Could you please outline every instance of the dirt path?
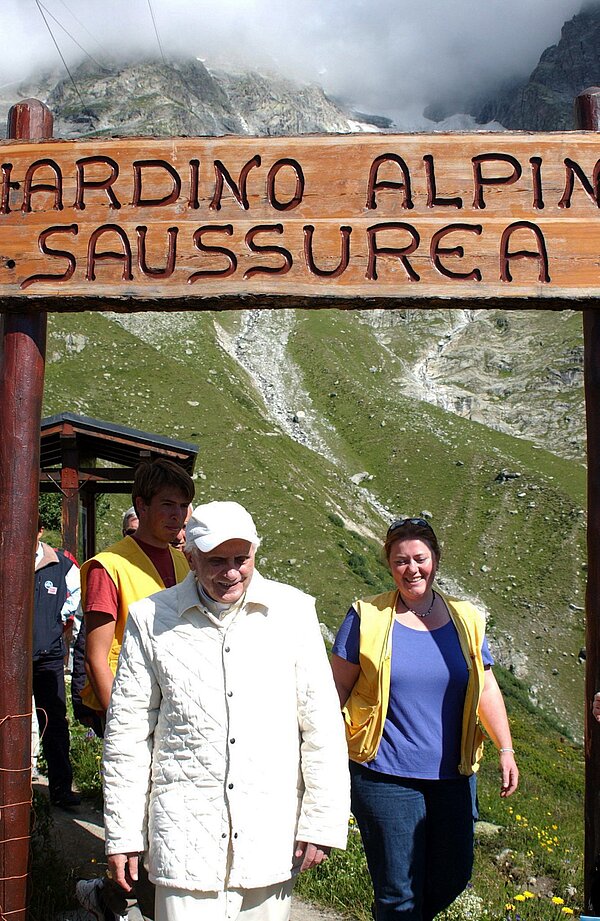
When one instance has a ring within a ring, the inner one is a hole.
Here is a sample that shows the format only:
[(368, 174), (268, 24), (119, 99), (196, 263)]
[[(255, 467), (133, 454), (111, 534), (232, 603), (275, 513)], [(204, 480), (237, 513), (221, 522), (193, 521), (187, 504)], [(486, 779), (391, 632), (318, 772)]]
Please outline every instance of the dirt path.
[[(52, 810), (55, 846), (58, 853), (63, 855), (66, 863), (73, 868), (75, 878), (90, 878), (103, 876), (107, 866), (104, 850), (104, 833), (102, 812), (89, 801), (84, 800), (78, 813), (72, 813), (57, 809)], [(334, 912), (323, 910), (294, 898), (291, 915), (291, 921), (343, 921), (342, 917)], [(58, 916), (51, 921), (94, 921), (93, 916), (81, 908)], [(34, 783), (34, 788), (42, 790), (48, 786), (41, 776), (39, 781)]]

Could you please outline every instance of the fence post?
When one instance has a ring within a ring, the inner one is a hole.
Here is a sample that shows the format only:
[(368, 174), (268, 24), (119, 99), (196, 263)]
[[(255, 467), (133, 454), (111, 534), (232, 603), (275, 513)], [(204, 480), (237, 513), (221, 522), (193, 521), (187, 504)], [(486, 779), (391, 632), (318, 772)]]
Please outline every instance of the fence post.
[[(47, 312), (41, 310), (34, 312), (6, 312), (2, 319), (2, 350), (0, 354), (0, 602), (0, 685), (0, 920), (23, 921), (27, 916), (27, 893), (30, 834), (31, 772), (32, 623), (34, 552), (37, 530), (40, 452), (40, 431), (46, 344)], [(29, 99), (12, 106), (8, 118), (8, 138), (23, 140), (38, 140), (52, 137), (53, 121), (50, 111), (40, 101)]]

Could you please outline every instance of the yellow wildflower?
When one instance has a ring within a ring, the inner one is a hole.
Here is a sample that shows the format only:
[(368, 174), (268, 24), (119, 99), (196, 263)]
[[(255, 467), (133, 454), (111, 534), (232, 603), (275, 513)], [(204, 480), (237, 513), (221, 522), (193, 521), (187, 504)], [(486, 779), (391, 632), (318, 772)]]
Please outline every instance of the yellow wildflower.
[(526, 897), (522, 894), (518, 894), (514, 897), (516, 901), (524, 902)]
[(562, 908), (562, 912), (568, 915), (572, 915), (574, 910), (566, 906)]
[(531, 899), (535, 898), (535, 894), (527, 890), (526, 889), (523, 893), (524, 897), (527, 899)]
[(557, 896), (553, 896), (551, 900), (554, 904), (561, 905), (565, 904), (564, 903), (564, 899), (561, 899), (563, 898)]

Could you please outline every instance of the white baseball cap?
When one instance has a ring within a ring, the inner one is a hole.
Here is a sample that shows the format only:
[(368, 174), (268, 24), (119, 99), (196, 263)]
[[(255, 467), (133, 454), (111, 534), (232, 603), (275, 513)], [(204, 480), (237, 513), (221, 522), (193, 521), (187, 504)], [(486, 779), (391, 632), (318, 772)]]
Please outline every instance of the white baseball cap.
[(247, 510), (237, 502), (227, 501), (214, 501), (195, 508), (186, 525), (186, 537), (188, 542), (192, 542), (203, 552), (208, 552), (225, 542), (234, 539), (245, 540), (258, 547), (260, 542), (253, 519)]

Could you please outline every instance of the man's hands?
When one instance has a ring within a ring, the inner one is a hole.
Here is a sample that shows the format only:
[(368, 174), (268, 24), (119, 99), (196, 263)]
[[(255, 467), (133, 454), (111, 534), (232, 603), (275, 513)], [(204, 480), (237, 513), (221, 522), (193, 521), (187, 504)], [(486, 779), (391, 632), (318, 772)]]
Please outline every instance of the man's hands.
[(302, 841), (297, 841), (294, 856), (298, 864), (301, 859), (300, 872), (310, 869), (317, 866), (328, 858), (330, 851), (330, 847), (310, 843)]
[(127, 892), (131, 891), (135, 882), (138, 880), (138, 872), (139, 856), (138, 851), (126, 854), (119, 854), (109, 855), (107, 859), (111, 878)]

